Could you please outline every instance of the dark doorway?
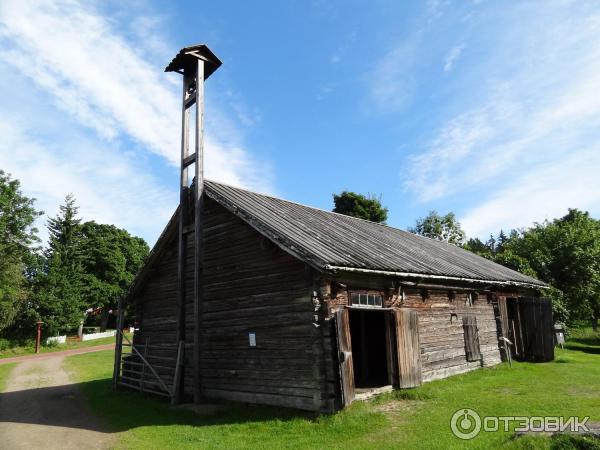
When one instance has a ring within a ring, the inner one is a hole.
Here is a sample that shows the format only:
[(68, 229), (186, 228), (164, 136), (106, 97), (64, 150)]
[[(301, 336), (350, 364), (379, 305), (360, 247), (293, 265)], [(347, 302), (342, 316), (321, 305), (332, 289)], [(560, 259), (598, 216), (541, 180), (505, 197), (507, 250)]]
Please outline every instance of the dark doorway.
[(349, 316), (355, 388), (369, 388), (385, 386), (389, 384), (388, 365), (386, 351), (386, 323), (383, 311), (350, 310)]

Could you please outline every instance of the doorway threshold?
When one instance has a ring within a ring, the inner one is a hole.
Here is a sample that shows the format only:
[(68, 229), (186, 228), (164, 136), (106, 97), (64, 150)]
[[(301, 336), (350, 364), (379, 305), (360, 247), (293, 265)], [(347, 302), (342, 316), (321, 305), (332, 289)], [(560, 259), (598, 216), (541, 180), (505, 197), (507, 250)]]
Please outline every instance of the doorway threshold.
[(390, 392), (394, 389), (392, 385), (385, 385), (385, 386), (369, 388), (355, 388), (355, 400), (366, 400), (383, 393)]

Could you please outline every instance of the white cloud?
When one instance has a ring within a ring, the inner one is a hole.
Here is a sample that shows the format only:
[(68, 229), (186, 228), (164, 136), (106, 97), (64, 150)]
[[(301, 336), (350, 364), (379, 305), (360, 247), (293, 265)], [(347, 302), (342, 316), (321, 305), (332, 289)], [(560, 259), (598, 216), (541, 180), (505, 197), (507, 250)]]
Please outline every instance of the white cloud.
[(3, 113), (0, 117), (0, 166), (21, 181), (23, 191), (28, 195), (37, 198), (36, 207), (47, 214), (37, 222), (42, 237), (46, 238), (45, 225), (46, 218), (55, 216), (67, 193), (75, 194), (82, 219), (117, 225), (148, 239), (151, 243), (159, 234), (173, 212), (177, 194), (174, 190), (161, 187), (153, 177), (144, 173), (144, 166), (108, 146), (100, 146), (94, 141), (78, 135), (73, 135), (52, 143), (35, 138), (35, 129), (18, 120)]
[[(116, 21), (101, 14), (93, 3), (70, 0), (9, 0), (0, 3), (0, 85), (10, 85), (10, 74), (21, 73), (17, 92), (7, 92), (0, 107), (0, 167), (22, 180), (25, 191), (37, 197), (41, 208), (53, 214), (66, 193), (73, 192), (79, 200), (85, 218), (119, 225), (141, 234), (152, 242), (159, 234), (176, 205), (177, 168), (180, 150), (180, 74), (164, 74), (163, 68), (148, 61), (163, 58), (170, 47), (170, 58), (177, 50), (161, 30), (161, 18), (141, 15), (121, 29)], [(236, 122), (217, 105), (208, 102), (206, 114), (206, 150), (205, 173), (208, 178), (261, 191), (272, 191), (270, 166), (252, 157), (244, 147), (242, 134)], [(157, 179), (157, 171), (173, 178), (166, 189), (164, 181)], [(162, 170), (151, 164), (158, 159), (166, 164)]]
[(501, 189), (479, 206), (467, 213), (460, 221), (469, 236), (485, 236), (492, 230), (496, 232), (502, 228), (507, 229), (518, 228), (548, 219), (549, 220), (565, 215), (571, 207), (585, 210), (600, 209), (600, 178), (598, 174), (600, 170), (600, 145), (594, 145), (592, 148), (576, 153), (558, 161), (536, 167), (532, 172), (517, 174), (508, 187)]
[[(167, 77), (180, 77), (175, 74), (164, 75), (162, 67), (153, 66), (140, 56), (145, 44), (143, 40), (136, 43), (125, 40), (109, 19), (100, 15), (91, 5), (73, 0), (61, 0), (25, 1), (19, 0), (0, 3), (0, 37), (5, 48), (0, 55), (5, 64), (13, 65), (52, 96), (58, 106), (107, 140), (117, 139), (122, 134), (132, 137), (146, 148), (175, 165), (179, 165), (180, 119), (179, 91)], [(269, 189), (269, 180), (264, 179), (257, 164), (240, 145), (230, 148), (217, 141), (210, 131), (206, 139), (207, 175), (215, 179), (240, 180), (254, 188)], [(140, 34), (154, 29), (156, 21), (139, 17), (133, 25)], [(231, 158), (231, 166), (220, 164), (213, 166), (208, 162)], [(151, 47), (160, 46), (154, 38)], [(235, 172), (243, 167), (248, 173)]]
[(461, 55), (466, 45), (462, 44), (453, 47), (447, 54), (445, 58), (445, 62), (443, 68), (444, 72), (448, 72), (452, 70), (456, 61)]
[(495, 15), (496, 28), (485, 22), (479, 26), (494, 38), (486, 43), (487, 56), (464, 71), (469, 91), (457, 92), (454, 108), (462, 112), (447, 117), (427, 145), (409, 159), (408, 169), (403, 173), (405, 188), (416, 195), (421, 202), (441, 202), (471, 198), (461, 221), (471, 235), (485, 235), (503, 228), (520, 227), (565, 213), (568, 207), (593, 208), (600, 212), (600, 187), (592, 174), (600, 169), (600, 148), (596, 145), (600, 137), (600, 15), (584, 11), (563, 11), (560, 5), (546, 9), (543, 17), (536, 17), (537, 8), (530, 5), (531, 10), (516, 8), (506, 17)]

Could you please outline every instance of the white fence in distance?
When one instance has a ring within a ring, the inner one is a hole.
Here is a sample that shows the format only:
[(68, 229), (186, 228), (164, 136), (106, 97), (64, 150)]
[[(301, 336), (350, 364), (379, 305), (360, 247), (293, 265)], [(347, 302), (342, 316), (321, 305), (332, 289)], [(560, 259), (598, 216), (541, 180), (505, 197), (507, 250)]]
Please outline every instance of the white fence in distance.
[(100, 333), (83, 334), (82, 339), (82, 341), (86, 341), (104, 338), (108, 337), (112, 337), (116, 335), (116, 330), (109, 330), (111, 331), (99, 332)]
[(58, 344), (62, 344), (66, 343), (66, 335), (64, 335), (60, 336), (48, 337), (46, 340), (46, 344), (48, 344), (51, 342), (55, 342)]

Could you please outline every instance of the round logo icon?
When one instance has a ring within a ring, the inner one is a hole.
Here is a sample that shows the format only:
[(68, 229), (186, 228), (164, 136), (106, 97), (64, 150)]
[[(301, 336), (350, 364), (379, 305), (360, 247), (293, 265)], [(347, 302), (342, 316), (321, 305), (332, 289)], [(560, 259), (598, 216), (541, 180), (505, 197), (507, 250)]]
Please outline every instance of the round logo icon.
[(454, 413), (451, 419), (451, 429), (454, 435), (459, 438), (465, 440), (471, 439), (478, 435), (481, 429), (481, 418), (476, 412), (470, 409), (460, 409)]

